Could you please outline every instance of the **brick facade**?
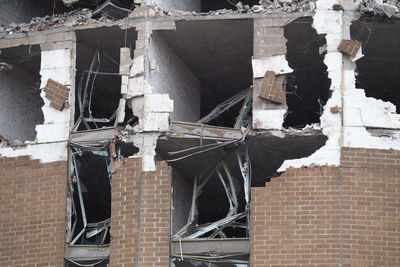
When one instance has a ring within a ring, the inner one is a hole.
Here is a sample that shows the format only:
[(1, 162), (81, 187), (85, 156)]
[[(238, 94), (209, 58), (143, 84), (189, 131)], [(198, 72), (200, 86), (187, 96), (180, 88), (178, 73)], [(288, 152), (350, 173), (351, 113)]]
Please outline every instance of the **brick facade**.
[(253, 188), (251, 211), (251, 266), (337, 266), (341, 264), (345, 266), (400, 266), (400, 167), (400, 151), (344, 148), (340, 167), (322, 167), (295, 169), (290, 169), (280, 177), (274, 178), (262, 188)]
[(158, 162), (157, 167), (157, 171), (151, 172), (142, 172), (140, 159), (129, 159), (117, 172), (113, 177), (112, 202), (112, 224), (111, 233), (112, 237), (110, 261), (112, 267), (125, 266), (141, 266), (164, 267), (169, 265), (170, 224), (171, 192), (171, 168), (164, 162)]
[(37, 160), (30, 160), (29, 156), (15, 158), (0, 158), (0, 237), (0, 266), (63, 266), (65, 238), (66, 192), (67, 162), (41, 163)]

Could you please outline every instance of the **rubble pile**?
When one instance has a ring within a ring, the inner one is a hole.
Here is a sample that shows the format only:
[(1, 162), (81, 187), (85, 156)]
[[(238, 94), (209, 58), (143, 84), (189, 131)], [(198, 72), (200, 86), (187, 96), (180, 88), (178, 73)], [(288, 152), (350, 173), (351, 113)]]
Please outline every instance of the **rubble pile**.
[(253, 13), (265, 12), (269, 13), (284, 12), (301, 12), (314, 11), (317, 6), (315, 4), (316, 0), (303, 0), (297, 1), (293, 0), (260, 0), (259, 5), (255, 5), (250, 8), (248, 6), (244, 5), (240, 2), (236, 5), (239, 11), (249, 11)]
[(400, 2), (395, 0), (378, 1), (376, 0), (362, 0), (362, 1), (359, 6), (359, 11), (363, 13), (371, 13), (375, 15), (385, 16), (391, 17), (399, 11), (400, 6)]
[(18, 33), (23, 33), (31, 31), (39, 31), (61, 27), (73, 27), (82, 25), (87, 24), (91, 22), (98, 21), (106, 23), (112, 22), (112, 20), (104, 16), (100, 16), (99, 18), (95, 19), (92, 18), (92, 10), (88, 9), (78, 9), (66, 13), (60, 14), (56, 14), (53, 16), (48, 15), (44, 17), (35, 17), (28, 23), (19, 23), (21, 24), (12, 23), (6, 27), (0, 27), (0, 33), (5, 33), (9, 34)]

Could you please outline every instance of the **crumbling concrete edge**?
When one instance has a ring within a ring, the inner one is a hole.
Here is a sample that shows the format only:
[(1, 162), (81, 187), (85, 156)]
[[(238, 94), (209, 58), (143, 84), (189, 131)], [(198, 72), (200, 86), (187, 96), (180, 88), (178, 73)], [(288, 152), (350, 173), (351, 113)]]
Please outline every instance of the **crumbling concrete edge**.
[[(390, 139), (373, 136), (368, 132), (366, 127), (400, 129), (399, 114), (395, 114), (395, 106), (388, 102), (366, 97), (364, 89), (355, 88), (355, 59), (347, 56), (337, 50), (342, 39), (350, 39), (350, 28), (351, 22), (361, 16), (345, 15), (345, 11), (330, 9), (335, 4), (339, 4), (340, 1), (328, 0), (323, 2), (318, 0), (316, 13), (313, 17), (313, 26), (319, 34), (326, 34), (327, 44), (327, 54), (324, 61), (328, 71), (328, 75), (331, 80), (332, 95), (324, 107), (324, 111), (321, 117), (321, 127), (324, 135), (328, 137), (326, 144), (309, 157), (285, 161), (277, 171), (282, 172), (289, 168), (298, 168), (310, 166), (340, 166), (340, 152), (342, 147), (393, 149), (400, 150), (400, 142), (395, 138)], [(358, 4), (346, 0), (346, 11), (353, 11), (357, 9)], [(371, 103), (375, 107), (372, 114), (370, 108), (363, 108), (366, 106), (371, 107)], [(331, 112), (339, 107), (340, 112)], [(363, 121), (369, 118), (369, 122)]]
[[(28, 155), (33, 159), (38, 159), (43, 163), (67, 160), (67, 141), (69, 137), (69, 131), (73, 124), (75, 96), (75, 56), (76, 52), (75, 43), (75, 35), (69, 35), (71, 41), (65, 42), (63, 47), (58, 50), (56, 45), (50, 46), (47, 44), (41, 46), (41, 64), (40, 68), (41, 82), (40, 87), (41, 91), (40, 95), (44, 103), (42, 110), (44, 118), (43, 124), (36, 125), (36, 138), (34, 142), (27, 141), (24, 146), (18, 147), (8, 147), (0, 148), (0, 157), (15, 157)], [(49, 78), (50, 78), (61, 84), (70, 88), (66, 107), (61, 111), (56, 109), (50, 105), (50, 100), (46, 98), (45, 93), (43, 90)]]

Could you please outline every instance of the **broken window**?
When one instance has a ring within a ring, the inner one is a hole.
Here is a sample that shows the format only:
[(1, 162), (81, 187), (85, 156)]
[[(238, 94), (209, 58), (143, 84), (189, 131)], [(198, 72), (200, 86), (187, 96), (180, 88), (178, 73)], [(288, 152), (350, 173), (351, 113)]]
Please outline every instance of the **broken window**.
[(128, 47), (133, 52), (136, 39), (136, 32), (132, 29), (122, 30), (116, 26), (111, 28), (101, 28), (79, 31), (77, 33), (77, 72), (76, 87), (75, 118), (76, 124), (74, 130), (81, 130), (96, 129), (107, 126), (116, 126), (116, 121), (117, 111), (121, 97), (121, 77), (119, 72), (120, 68), (120, 47)]
[(287, 75), (286, 91), (287, 97), (288, 112), (283, 125), (287, 127), (303, 128), (306, 124), (319, 123), (323, 108), (330, 96), (330, 80), (328, 76), (327, 68), (323, 61), (326, 53), (326, 41), (324, 36), (317, 34), (316, 30), (312, 27), (312, 18), (299, 18), (284, 27), (284, 33), (287, 40), (287, 53), (286, 57), (290, 67), (294, 70), (292, 74)]
[[(216, 20), (212, 21), (182, 21), (176, 22), (176, 31), (154, 31), (150, 42), (151, 56), (158, 68), (150, 72), (150, 83), (155, 93), (167, 92), (174, 101), (174, 111), (171, 115), (171, 119), (175, 121), (197, 122), (215, 126), (234, 127), (239, 117), (244, 112), (243, 108), (247, 94), (252, 83), (252, 73), (251, 60), (253, 49), (253, 27), (252, 20)], [(198, 121), (215, 110), (213, 117), (206, 121)]]
[(103, 266), (109, 260), (109, 246), (111, 238), (110, 232), (111, 222), (111, 197), (112, 175), (124, 164), (124, 159), (133, 155), (139, 151), (132, 143), (123, 143), (119, 137), (120, 129), (108, 128), (72, 133), (69, 143), (70, 149), (70, 176), (68, 180), (69, 193), (68, 196), (67, 235), (66, 239), (68, 244), (65, 255), (66, 262), (71, 266), (76, 266), (73, 264), (91, 264), (87, 266)]
[(233, 133), (231, 129), (224, 128), (215, 130), (212, 135), (204, 131), (204, 135), (197, 131), (183, 125), (173, 123), (167, 135), (158, 141), (157, 154), (160, 158), (166, 159), (172, 166), (172, 197), (173, 201), (172, 216), (172, 242), (171, 246), (173, 266), (240, 266), (249, 266), (249, 233), (248, 214), (251, 204), (250, 187), (264, 186), (274, 176), (284, 160), (305, 157), (309, 156), (325, 144), (327, 137), (317, 132), (296, 131), (285, 136), (261, 135), (253, 136), (242, 132)]
[(389, 101), (397, 106), (397, 113), (400, 113), (400, 46), (400, 20), (396, 19), (390, 19), (386, 17), (375, 16), (373, 17), (363, 17), (356, 21), (353, 21), (351, 27), (351, 38), (362, 43), (362, 52), (364, 56), (356, 61), (356, 87), (364, 89), (367, 97), (371, 97), (385, 101)]
[[(231, 147), (223, 159), (215, 163), (214, 158), (208, 161), (203, 158), (201, 164), (210, 163), (207, 169), (198, 168), (188, 171), (188, 162), (177, 163), (177, 167), (173, 169), (173, 202), (174, 206), (172, 218), (172, 254), (174, 266), (201, 266), (201, 262), (218, 266), (236, 266), (240, 264), (247, 266), (249, 258), (248, 241), (249, 226), (248, 221), (250, 198), (251, 172), (251, 163), (245, 148), (240, 148)], [(215, 250), (219, 246), (225, 246), (225, 249)], [(183, 152), (175, 151), (174, 153)]]
[(44, 103), (40, 95), (40, 78), (41, 52), (39, 46), (20, 46), (0, 50), (0, 130), (0, 146), (11, 145), (22, 145), (24, 141), (34, 141), (36, 137), (35, 126), (44, 122), (44, 117), (41, 109)]
[(108, 244), (110, 240), (109, 230), (111, 213), (111, 179), (112, 169), (110, 151), (107, 149), (100, 149), (95, 147), (96, 150), (87, 150), (76, 147), (72, 148), (72, 160), (73, 174), (70, 180), (70, 191), (72, 195), (74, 209), (72, 215), (73, 226), (72, 227), (70, 245), (99, 245)]

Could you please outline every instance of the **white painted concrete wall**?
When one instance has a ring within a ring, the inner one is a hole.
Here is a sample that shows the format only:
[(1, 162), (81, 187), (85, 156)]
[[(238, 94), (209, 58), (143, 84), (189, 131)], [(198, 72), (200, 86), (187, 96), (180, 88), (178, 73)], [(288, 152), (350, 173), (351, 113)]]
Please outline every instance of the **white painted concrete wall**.
[(201, 10), (201, 0), (147, 0), (145, 1), (149, 4), (156, 5), (165, 10), (171, 10), (173, 9), (187, 11), (191, 11), (200, 12)]
[(0, 134), (11, 141), (17, 139), (21, 141), (35, 141), (36, 135), (35, 126), (43, 122), (43, 114), (41, 108), (43, 104), (38, 86), (36, 83), (39, 81), (39, 73), (36, 77), (32, 74), (25, 71), (17, 66), (16, 66), (11, 70), (0, 71)]
[[(44, 116), (44, 123), (36, 125), (36, 131), (37, 133), (35, 142), (31, 142), (25, 147), (14, 148), (12, 147), (0, 148), (0, 157), (16, 157), (24, 155), (28, 155), (35, 159), (39, 159), (42, 163), (67, 160), (67, 141), (69, 136), (69, 132), (73, 122), (73, 117), (74, 93), (71, 89), (68, 99), (69, 104), (61, 111), (55, 109), (50, 106), (50, 101), (46, 98), (43, 89), (40, 94), (44, 104), (41, 108), (41, 112)], [(70, 49), (58, 49), (60, 50), (44, 51), (41, 54), (41, 68), (40, 72), (41, 78), (41, 90), (46, 84), (48, 79), (50, 78), (68, 87), (73, 86), (75, 73), (74, 69), (75, 55), (74, 50)], [(20, 76), (14, 81), (22, 80)], [(24, 116), (19, 114), (19, 118)], [(2, 110), (0, 114), (4, 112)]]
[[(68, 99), (69, 104), (61, 111), (57, 110), (50, 106), (50, 101), (45, 97), (45, 93), (42, 89), (41, 96), (45, 104), (42, 108), (44, 116), (44, 123), (41, 125), (37, 125), (36, 129), (37, 133), (37, 143), (49, 142), (64, 141), (68, 140), (72, 117), (72, 106), (74, 102), (72, 89), (70, 92)], [(44, 51), (40, 54), (42, 58), (41, 63), (41, 88), (44, 88), (49, 78), (50, 78), (63, 85), (71, 88), (72, 81), (74, 81), (74, 72), (72, 68), (73, 57), (71, 49), (58, 49), (60, 50)]]
[[(342, 11), (336, 11), (331, 8), (333, 4), (342, 4), (349, 11), (356, 10), (357, 3), (350, 0), (339, 1), (335, 0), (318, 0), (317, 7), (313, 25), (319, 34), (326, 34), (327, 44), (327, 54), (324, 61), (327, 67), (331, 84), (332, 95), (325, 106), (321, 121), (321, 128), (328, 139), (325, 145), (310, 156), (306, 158), (285, 161), (278, 171), (283, 171), (290, 167), (300, 167), (314, 165), (325, 165), (336, 166), (340, 164), (340, 147), (350, 147), (400, 150), (400, 141), (397, 136), (390, 138), (384, 138), (372, 136), (365, 127), (399, 129), (399, 115), (395, 113), (395, 106), (391, 103), (367, 97), (364, 90), (355, 88), (355, 67), (354, 59), (341, 53), (337, 49), (341, 39), (350, 39), (350, 29), (351, 21), (358, 18), (351, 15), (347, 15)], [(330, 111), (332, 107), (340, 107), (342, 112), (334, 113)]]
[(171, 120), (194, 122), (198, 120), (200, 116), (200, 83), (198, 80), (179, 57), (172, 51), (164, 40), (156, 34), (153, 34), (150, 43), (150, 60), (155, 62), (155, 69), (150, 71), (149, 82), (152, 88), (153, 93), (160, 94), (168, 94), (170, 98), (174, 100), (174, 107), (173, 112), (171, 115)]

